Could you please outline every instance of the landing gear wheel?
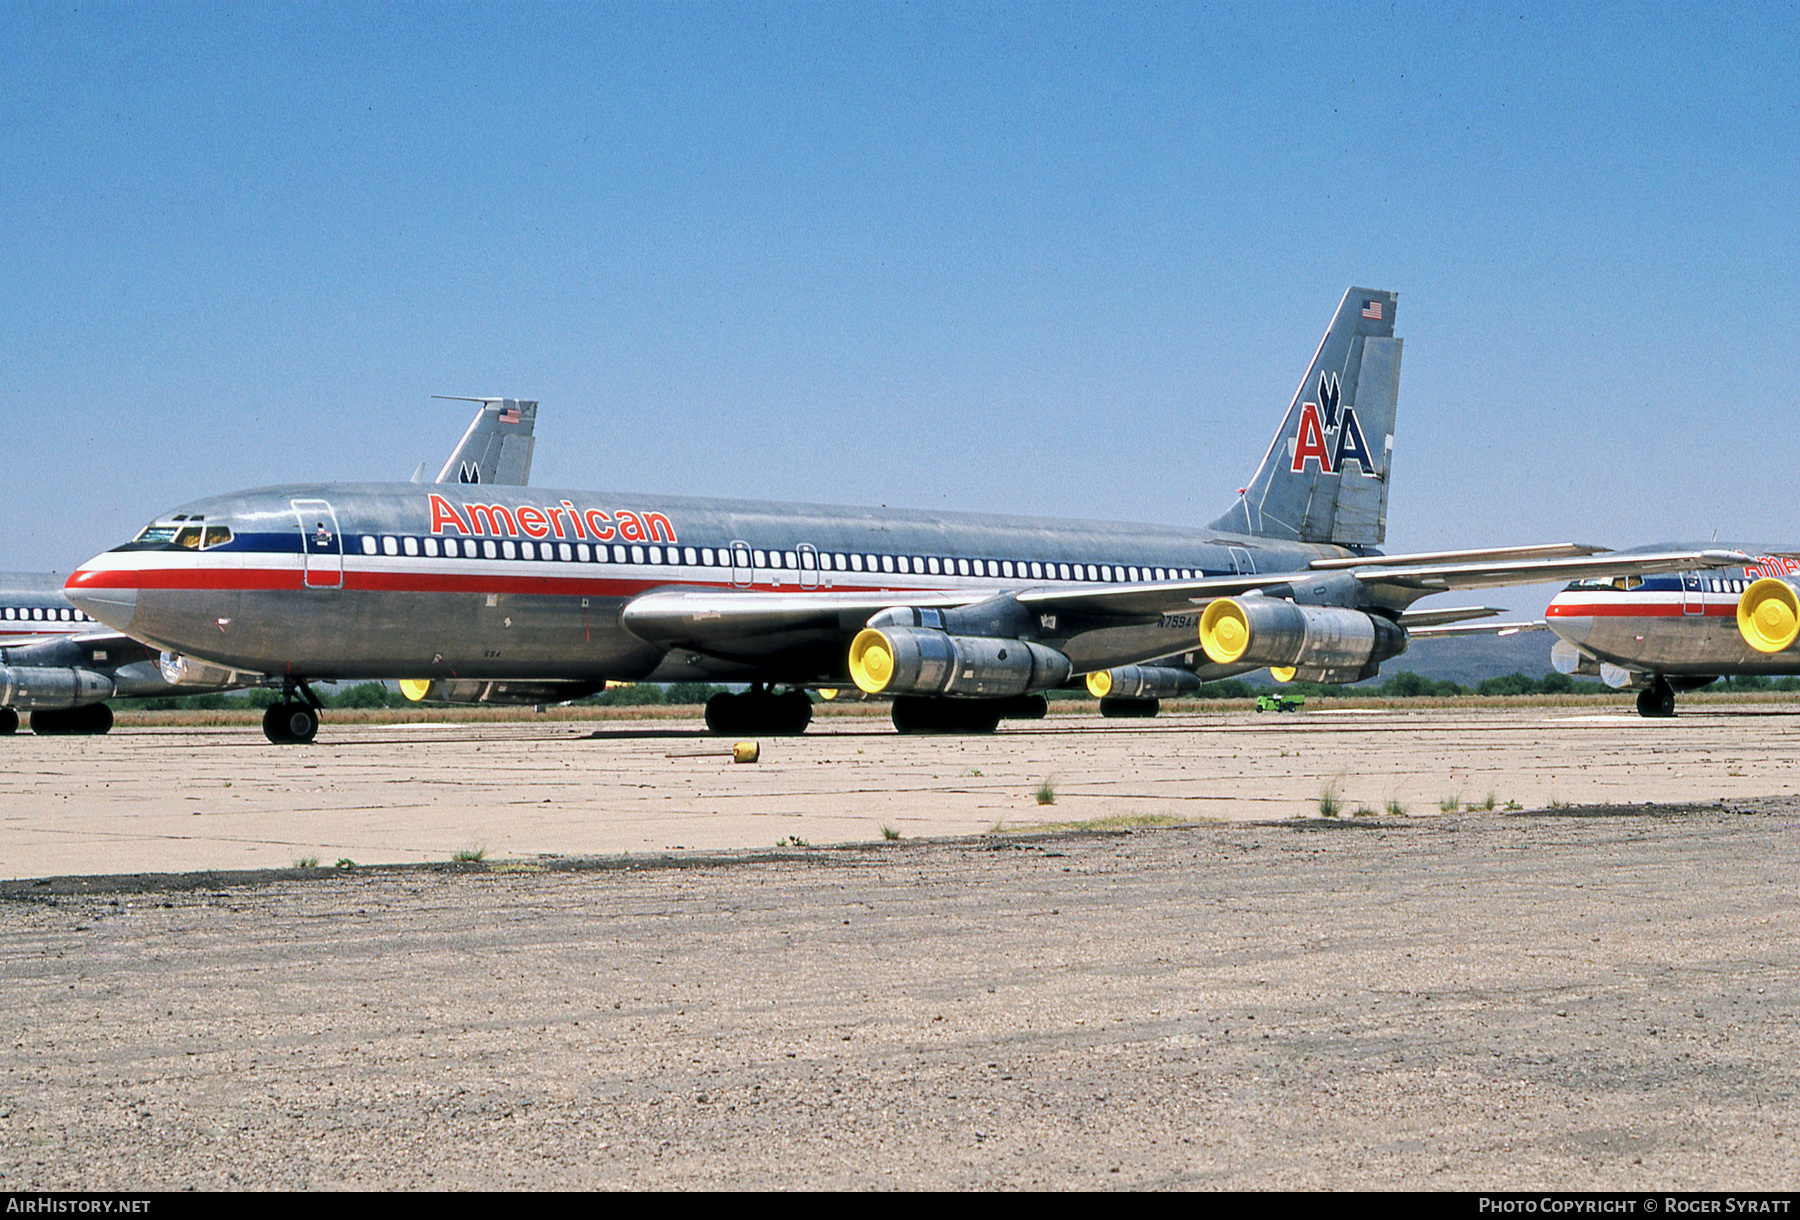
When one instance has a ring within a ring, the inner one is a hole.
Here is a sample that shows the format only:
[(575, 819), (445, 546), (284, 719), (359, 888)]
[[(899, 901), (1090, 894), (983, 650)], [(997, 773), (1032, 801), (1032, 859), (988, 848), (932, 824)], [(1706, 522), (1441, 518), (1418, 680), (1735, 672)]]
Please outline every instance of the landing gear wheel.
[(1160, 700), (1155, 697), (1109, 697), (1100, 699), (1099, 710), (1101, 715), (1106, 718), (1152, 718), (1158, 715), (1160, 708)]
[(810, 696), (803, 689), (792, 689), (777, 697), (772, 697), (771, 702), (777, 705), (777, 714), (774, 718), (781, 726), (770, 730), (783, 735), (799, 735), (804, 733), (809, 725), (813, 714), (813, 706)]
[(1674, 716), (1675, 702), (1675, 695), (1672, 687), (1666, 679), (1658, 678), (1648, 687), (1637, 694), (1637, 709), (1640, 716), (1647, 718), (1665, 718)]
[(899, 696), (893, 701), (892, 718), (896, 730), (901, 734), (938, 733), (986, 734), (996, 731), (1001, 716), (994, 700), (942, 698), (923, 696)]
[(312, 742), (318, 730), (319, 720), (317, 713), (305, 703), (284, 701), (273, 705), (264, 712), (263, 731), (270, 742), (276, 744), (302, 744)]
[(729, 735), (740, 731), (741, 714), (739, 710), (740, 696), (729, 692), (720, 692), (710, 697), (705, 705), (704, 718), (708, 730), (715, 735)]
[(739, 694), (722, 692), (709, 699), (705, 707), (705, 721), (710, 732), (719, 735), (758, 733), (773, 735), (802, 735), (809, 725), (813, 714), (812, 701), (806, 691), (796, 688), (777, 695), (759, 687)]
[(20, 719), (17, 710), (10, 708), (2, 708), (0, 712), (0, 735), (11, 735), (16, 733), (20, 723)]
[(101, 703), (66, 709), (42, 709), (30, 713), (30, 724), (34, 733), (40, 735), (100, 735), (109, 731), (113, 724), (113, 715), (107, 704)]

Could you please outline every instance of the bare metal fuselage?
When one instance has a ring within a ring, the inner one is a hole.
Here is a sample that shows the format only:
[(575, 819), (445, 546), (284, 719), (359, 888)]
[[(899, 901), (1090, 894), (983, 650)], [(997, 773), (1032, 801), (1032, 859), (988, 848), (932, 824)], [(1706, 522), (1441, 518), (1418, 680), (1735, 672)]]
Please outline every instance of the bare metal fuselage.
[(1746, 546), (1749, 555), (1763, 555), (1761, 568), (1738, 566), (1606, 582), (1576, 582), (1554, 599), (1545, 613), (1548, 624), (1559, 637), (1599, 660), (1639, 672), (1679, 677), (1732, 675), (1783, 675), (1800, 673), (1800, 652), (1765, 654), (1749, 646), (1738, 629), (1737, 608), (1744, 589), (1782, 560)]
[[(965, 601), (1018, 590), (1302, 570), (1314, 559), (1350, 555), (1344, 548), (1156, 526), (561, 491), (375, 484), (279, 487), (199, 500), (170, 516), (228, 528), (231, 541), (202, 549), (133, 543), (96, 558), (70, 579), (70, 594), (93, 615), (156, 647), (229, 667), (305, 679), (420, 678), (824, 682), (844, 679), (843, 633), (859, 625), (850, 617), (821, 629), (747, 633), (742, 641), (714, 640), (703, 652), (638, 637), (620, 619), (625, 604), (651, 590), (710, 589), (765, 594), (777, 605), (783, 594), (891, 595), (897, 605), (941, 594)], [(1041, 615), (1032, 637), (1071, 648), (1084, 670), (1197, 648), (1194, 626), (1173, 616)]]

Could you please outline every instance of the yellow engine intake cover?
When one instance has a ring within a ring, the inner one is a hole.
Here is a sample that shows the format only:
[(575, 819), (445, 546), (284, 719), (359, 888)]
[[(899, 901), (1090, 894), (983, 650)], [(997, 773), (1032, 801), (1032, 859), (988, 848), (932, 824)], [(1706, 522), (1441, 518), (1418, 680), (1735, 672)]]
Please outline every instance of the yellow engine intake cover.
[(1296, 667), (1271, 667), (1269, 671), (1274, 680), (1281, 683), (1287, 683), (1293, 681), (1296, 675)]
[(1753, 582), (1740, 598), (1737, 609), (1737, 620), (1740, 633), (1751, 647), (1765, 654), (1777, 653), (1790, 648), (1800, 634), (1800, 599), (1791, 585), (1780, 579), (1766, 577)]
[(1096, 671), (1086, 675), (1085, 684), (1090, 694), (1097, 698), (1105, 698), (1110, 694), (1113, 684), (1110, 671)]
[(1234, 663), (1243, 656), (1248, 647), (1250, 636), (1247, 620), (1241, 608), (1231, 599), (1218, 599), (1208, 604), (1202, 616), (1199, 632), (1200, 642), (1209, 659), (1220, 664)]
[(402, 680), (399, 684), (403, 695), (410, 701), (421, 701), (427, 696), (431, 684), (429, 680)]
[(892, 679), (894, 671), (894, 657), (891, 643), (879, 629), (865, 628), (855, 637), (851, 646), (848, 663), (851, 676), (858, 687), (868, 694), (880, 694)]

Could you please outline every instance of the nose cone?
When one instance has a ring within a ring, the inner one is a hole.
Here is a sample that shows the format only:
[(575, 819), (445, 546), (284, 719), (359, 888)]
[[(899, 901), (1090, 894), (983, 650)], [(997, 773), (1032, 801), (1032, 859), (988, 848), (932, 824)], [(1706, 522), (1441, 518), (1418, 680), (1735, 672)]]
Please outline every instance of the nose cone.
[(1549, 603), (1546, 612), (1546, 621), (1551, 630), (1563, 640), (1573, 644), (1579, 644), (1587, 640), (1593, 628), (1594, 620), (1591, 610), (1586, 604), (1570, 598), (1569, 594), (1560, 594)]
[(94, 560), (73, 572), (65, 583), (64, 594), (74, 606), (90, 617), (120, 632), (127, 632), (136, 611), (139, 590), (135, 573), (103, 567), (99, 560)]

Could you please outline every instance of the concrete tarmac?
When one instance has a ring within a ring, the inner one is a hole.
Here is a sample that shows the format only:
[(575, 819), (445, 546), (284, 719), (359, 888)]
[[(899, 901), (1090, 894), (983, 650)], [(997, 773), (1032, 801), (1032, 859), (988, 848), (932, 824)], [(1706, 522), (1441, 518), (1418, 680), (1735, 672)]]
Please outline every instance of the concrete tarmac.
[[(1348, 710), (1279, 715), (1248, 712), (1111, 722), (1089, 715), (1010, 723), (991, 737), (900, 737), (878, 718), (823, 716), (803, 738), (761, 738), (761, 762), (734, 766), (729, 741), (708, 736), (692, 721), (554, 721), (359, 726), (327, 723), (312, 747), (270, 746), (255, 728), (120, 729), (102, 738), (0, 738), (0, 877), (286, 867), (301, 859), (364, 864), (438, 861), (475, 849), (497, 858), (759, 848), (797, 839), (814, 845), (880, 839), (884, 826), (908, 838), (1107, 818), (1263, 820), (1311, 816), (1329, 789), (1344, 807), (1428, 817), (1448, 803), (1542, 808), (1558, 804), (1691, 803), (1794, 794), (1800, 784), (1800, 717), (1767, 706), (1714, 707), (1659, 721), (1578, 706), (1493, 710)], [(1035, 793), (1048, 780), (1056, 802), (1040, 806)]]
[[(6, 1189), (652, 1187), (1791, 1189), (1800, 1159), (1792, 1098), (1800, 1092), (1800, 807), (1793, 798), (1794, 718), (1709, 711), (1663, 723), (1551, 709), (1104, 724), (1050, 721), (982, 739), (905, 739), (850, 721), (799, 740), (765, 740), (765, 762), (733, 767), (715, 741), (666, 729), (557, 725), (341, 729), (310, 750), (268, 748), (251, 730), (127, 732), (99, 740), (17, 738), (0, 808), (12, 882), (0, 888), (0, 1185)], [(1183, 827), (925, 838), (1042, 818), (1081, 821), (1123, 813), (1212, 819)], [(290, 860), (297, 853), (439, 863), (263, 875), (184, 870)], [(1316, 817), (1318, 789), (1338, 784), (1348, 813), (1395, 798), (1407, 816)], [(461, 867), (443, 860), (479, 836), (491, 858)], [(53, 881), (48, 872), (184, 874)], [(1440, 813), (1450, 791), (1496, 810)], [(1034, 803), (1044, 774), (1057, 776), (1055, 806)], [(771, 850), (776, 839), (862, 844)]]

